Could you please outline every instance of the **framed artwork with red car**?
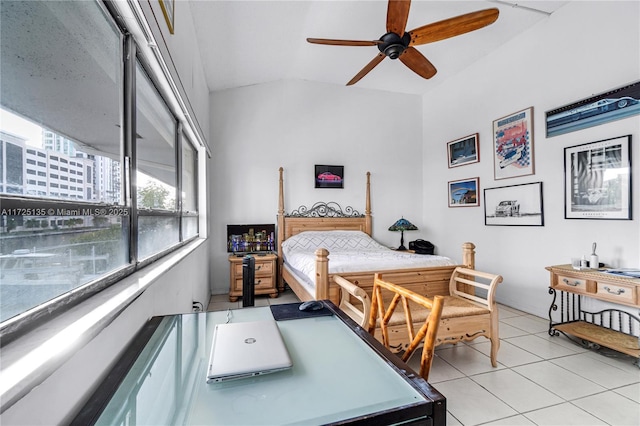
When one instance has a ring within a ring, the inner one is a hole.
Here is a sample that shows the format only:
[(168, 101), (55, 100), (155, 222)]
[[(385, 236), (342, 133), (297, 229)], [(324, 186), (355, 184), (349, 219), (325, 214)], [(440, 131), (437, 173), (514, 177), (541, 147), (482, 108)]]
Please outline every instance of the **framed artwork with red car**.
[(319, 165), (315, 165), (315, 175), (314, 173), (315, 188), (343, 188), (344, 178), (344, 166)]

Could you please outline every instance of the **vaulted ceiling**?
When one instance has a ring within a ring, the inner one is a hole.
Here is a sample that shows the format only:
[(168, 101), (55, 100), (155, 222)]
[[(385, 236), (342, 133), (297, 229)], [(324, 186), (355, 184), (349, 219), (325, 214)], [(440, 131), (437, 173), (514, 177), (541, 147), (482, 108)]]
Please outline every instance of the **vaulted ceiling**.
[[(323, 0), (255, 1), (236, 0), (232, 1), (207, 0), (191, 2), (191, 8), (208, 84), (213, 91), (283, 80), (303, 80), (344, 85), (379, 53), (377, 46), (334, 46), (311, 44), (306, 41), (307, 37), (356, 40), (378, 40), (386, 31), (387, 0), (362, 1), (354, 0), (328, 1)], [(444, 80), (453, 76), (546, 18), (568, 1), (446, 1), (412, 0), (406, 29), (411, 30), (427, 24), (483, 9), (498, 8), (500, 13), (495, 23), (475, 31), (444, 40), (415, 47), (437, 68), (437, 74), (428, 80), (418, 76), (398, 60), (386, 58), (353, 87), (412, 94), (424, 94)]]

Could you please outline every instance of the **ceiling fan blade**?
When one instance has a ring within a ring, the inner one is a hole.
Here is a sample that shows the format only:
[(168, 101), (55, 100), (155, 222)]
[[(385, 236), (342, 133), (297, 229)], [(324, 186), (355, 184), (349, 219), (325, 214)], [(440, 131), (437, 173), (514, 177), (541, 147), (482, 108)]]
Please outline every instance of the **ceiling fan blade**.
[(361, 79), (383, 60), (386, 56), (381, 52), (360, 71), (346, 84), (347, 86), (352, 85), (359, 81)]
[(376, 46), (382, 42), (379, 40), (369, 41), (347, 40), (327, 39), (311, 38), (307, 38), (307, 42), (315, 44), (333, 45), (346, 46)]
[(491, 24), (497, 20), (499, 13), (498, 8), (492, 8), (461, 15), (456, 17), (433, 23), (420, 27), (409, 32), (411, 36), (410, 46), (424, 44), (442, 40), (463, 34), (482, 28)]
[(426, 79), (433, 77), (437, 72), (437, 71), (433, 64), (423, 55), (416, 49), (412, 47), (408, 47), (399, 57), (400, 61), (417, 74)]
[(397, 34), (401, 37), (404, 35), (408, 18), (411, 2), (410, 0), (389, 0), (387, 14), (387, 32), (392, 32)]

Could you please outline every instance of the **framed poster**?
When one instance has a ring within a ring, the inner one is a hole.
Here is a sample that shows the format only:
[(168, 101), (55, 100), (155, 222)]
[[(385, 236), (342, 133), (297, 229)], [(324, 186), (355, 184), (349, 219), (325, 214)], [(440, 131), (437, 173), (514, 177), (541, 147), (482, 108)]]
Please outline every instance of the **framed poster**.
[(170, 33), (174, 35), (174, 26), (175, 18), (174, 20), (175, 4), (175, 0), (158, 0), (160, 4), (166, 22)]
[(530, 175), (534, 174), (533, 131), (533, 107), (525, 109), (494, 121), (493, 126), (494, 148), (494, 176), (495, 180)]
[(632, 220), (631, 155), (631, 135), (618, 137), (565, 148), (564, 152), (565, 172), (565, 219), (611, 219)]
[(449, 168), (456, 167), (479, 162), (479, 136), (477, 132), (475, 134), (447, 143), (448, 165)]
[(484, 189), (485, 225), (489, 226), (493, 225), (514, 226), (544, 226), (542, 182), (532, 183)]
[(550, 137), (567, 133), (635, 115), (640, 114), (640, 80), (628, 85), (560, 107), (546, 112), (546, 136)]
[(314, 177), (315, 184), (315, 188), (343, 188), (344, 176), (344, 167), (342, 166), (319, 165), (315, 165), (315, 179)]
[(448, 183), (449, 207), (476, 207), (480, 205), (478, 196), (479, 186), (479, 178), (473, 178), (455, 181), (451, 181)]

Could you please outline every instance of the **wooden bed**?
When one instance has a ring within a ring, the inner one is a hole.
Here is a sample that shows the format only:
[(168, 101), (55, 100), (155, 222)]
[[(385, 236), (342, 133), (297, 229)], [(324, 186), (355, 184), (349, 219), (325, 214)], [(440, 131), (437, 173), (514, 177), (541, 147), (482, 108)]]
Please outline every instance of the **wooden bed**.
[[(282, 243), (288, 238), (304, 231), (355, 230), (364, 232), (371, 237), (372, 231), (372, 224), (370, 196), (370, 172), (366, 173), (366, 199), (365, 214), (360, 214), (348, 206), (345, 213), (336, 203), (316, 203), (311, 208), (301, 207), (289, 214), (285, 213), (283, 169), (279, 168), (279, 196), (277, 221), (278, 247), (278, 291), (284, 291), (285, 282), (302, 301), (329, 299), (338, 306), (340, 299), (339, 286), (333, 282), (333, 274), (329, 274), (329, 253), (327, 249), (320, 248), (316, 250), (315, 283), (315, 294), (311, 294), (291, 270), (284, 265)], [(463, 266), (473, 270), (475, 265), (475, 245), (469, 242), (462, 244), (462, 264), (421, 268), (389, 270), (382, 271), (386, 280), (405, 287), (415, 292), (429, 297), (448, 294), (450, 277), (457, 266)], [(339, 273), (340, 276), (362, 288), (371, 296), (376, 271), (360, 271), (362, 272)]]

